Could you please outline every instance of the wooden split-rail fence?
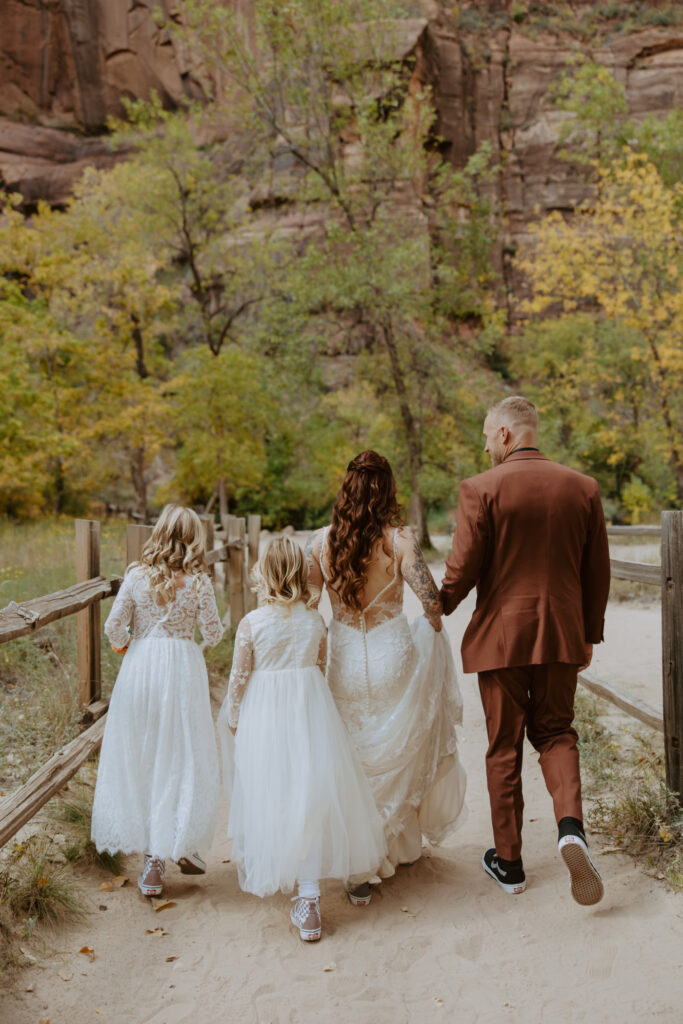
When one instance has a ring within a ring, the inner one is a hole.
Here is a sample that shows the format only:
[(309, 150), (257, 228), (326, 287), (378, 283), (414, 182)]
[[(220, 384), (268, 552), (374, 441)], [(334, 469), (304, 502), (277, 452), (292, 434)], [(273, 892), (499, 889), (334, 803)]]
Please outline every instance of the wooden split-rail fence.
[(683, 805), (683, 511), (669, 511), (662, 513), (660, 526), (608, 526), (608, 535), (614, 537), (620, 536), (661, 538), (661, 561), (659, 565), (610, 559), (612, 577), (658, 587), (661, 591), (662, 637), (662, 685), (663, 707), (662, 712), (613, 685), (597, 679), (593, 673), (587, 671), (579, 675), (579, 682), (596, 695), (611, 702), (632, 717), (661, 732), (664, 736), (667, 786), (679, 796), (679, 804)]
[[(31, 633), (53, 621), (74, 614), (78, 615), (78, 684), (85, 731), (61, 749), (20, 788), (0, 804), (0, 846), (7, 842), (40, 808), (68, 782), (83, 762), (100, 748), (108, 702), (101, 700), (101, 601), (115, 594), (121, 582), (119, 576), (108, 580), (100, 576), (99, 522), (76, 520), (76, 586), (4, 610), (0, 616), (0, 643)], [(662, 588), (662, 655), (663, 713), (587, 672), (578, 677), (586, 688), (664, 735), (667, 785), (676, 793), (683, 793), (683, 567), (683, 511), (663, 512), (661, 526), (608, 527), (610, 536), (661, 536), (661, 566), (611, 559), (612, 576)], [(220, 563), (223, 567), (223, 584), (227, 591), (231, 624), (234, 628), (255, 602), (248, 588), (248, 573), (259, 555), (260, 516), (250, 516), (246, 520), (226, 515), (216, 533), (211, 516), (203, 518), (209, 568), (213, 574)], [(128, 525), (126, 563), (137, 560), (152, 527)]]
[[(32, 633), (54, 621), (77, 614), (78, 690), (85, 731), (61, 749), (12, 795), (0, 803), (0, 848), (53, 796), (69, 781), (83, 763), (98, 750), (103, 737), (108, 701), (102, 699), (101, 646), (101, 601), (117, 594), (122, 577), (105, 578), (100, 575), (100, 522), (91, 520), (75, 520), (76, 584), (64, 590), (19, 604), (12, 603), (0, 613), (0, 644)], [(255, 606), (255, 598), (249, 587), (249, 573), (258, 558), (261, 516), (251, 514), (247, 519), (230, 516), (223, 516), (220, 529), (215, 530), (212, 516), (202, 516), (209, 571), (215, 578), (217, 566), (222, 566), (222, 582), (227, 594), (231, 627), (236, 627), (243, 616)], [(138, 559), (152, 530), (151, 526), (131, 525), (126, 530), (126, 565)]]

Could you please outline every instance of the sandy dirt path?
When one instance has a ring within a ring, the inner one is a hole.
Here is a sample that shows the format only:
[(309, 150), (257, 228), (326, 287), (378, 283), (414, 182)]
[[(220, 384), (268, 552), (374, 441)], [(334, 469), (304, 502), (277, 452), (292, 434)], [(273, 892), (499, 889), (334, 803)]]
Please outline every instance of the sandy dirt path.
[[(323, 884), (323, 940), (306, 947), (288, 925), (289, 901), (284, 895), (262, 901), (239, 891), (223, 814), (205, 878), (189, 879), (170, 865), (165, 896), (176, 904), (156, 914), (134, 885), (139, 859), (127, 859), (131, 885), (110, 894), (97, 890), (104, 875), (87, 874), (83, 881), (94, 910), (84, 923), (61, 931), (38, 956), (38, 965), (22, 973), (15, 989), (0, 997), (0, 1021), (9, 1024), (153, 1024), (307, 1024), (320, 1021), (342, 1024), (497, 1024), (501, 1022), (633, 1022), (648, 1019), (679, 1024), (683, 1019), (683, 895), (673, 895), (624, 856), (594, 849), (607, 886), (604, 902), (592, 909), (579, 908), (570, 898), (565, 869), (556, 851), (551, 806), (532, 748), (525, 754), (525, 863), (529, 890), (521, 897), (508, 897), (482, 872), (479, 859), (491, 836), (483, 763), (486, 739), (475, 677), (463, 676), (465, 712), (461, 752), (469, 776), (467, 821), (442, 847), (425, 851), (422, 859), (383, 884), (368, 909), (353, 909), (336, 883)], [(658, 610), (616, 605), (608, 614), (608, 642), (598, 661), (601, 675), (623, 683), (647, 680), (648, 698), (655, 701), (659, 653), (655, 625)], [(446, 622), (456, 652), (473, 604), (469, 600)], [(95, 949), (94, 962), (77, 952), (84, 944)], [(412, 595), (406, 603), (409, 617), (417, 612)], [(146, 932), (161, 927), (169, 933), (159, 938)]]

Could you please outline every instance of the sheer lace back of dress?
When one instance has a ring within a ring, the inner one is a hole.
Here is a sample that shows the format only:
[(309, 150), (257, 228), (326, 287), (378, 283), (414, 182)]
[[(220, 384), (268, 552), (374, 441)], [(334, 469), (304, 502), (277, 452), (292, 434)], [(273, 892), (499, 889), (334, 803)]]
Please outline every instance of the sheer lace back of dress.
[(211, 645), (217, 643), (222, 637), (223, 629), (218, 617), (212, 583), (206, 574), (185, 577), (181, 585), (177, 586), (175, 596), (167, 605), (160, 605), (150, 584), (147, 568), (137, 565), (126, 575), (114, 605), (105, 625), (105, 631), (115, 647), (124, 648), (129, 641), (128, 629), (130, 625), (135, 639), (154, 637), (167, 637), (190, 640), (194, 638), (195, 625), (199, 624), (204, 640)]
[(403, 608), (404, 582), (399, 570), (397, 552), (398, 528), (394, 530), (392, 545), (393, 561), (393, 576), (385, 586), (365, 606), (362, 613), (343, 604), (330, 581), (326, 559), (326, 552), (329, 527), (323, 529), (320, 557), (320, 567), (327, 587), (334, 619), (357, 630), (369, 630), (401, 615)]

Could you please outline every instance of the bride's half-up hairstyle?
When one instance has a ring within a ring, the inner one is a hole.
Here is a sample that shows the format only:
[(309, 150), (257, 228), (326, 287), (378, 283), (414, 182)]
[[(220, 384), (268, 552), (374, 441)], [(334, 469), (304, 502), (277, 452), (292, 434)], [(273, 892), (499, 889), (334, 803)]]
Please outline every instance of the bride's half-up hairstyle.
[(151, 536), (143, 548), (139, 562), (132, 564), (147, 567), (150, 571), (150, 583), (159, 603), (164, 606), (175, 596), (176, 588), (175, 574), (181, 572), (194, 577), (207, 570), (202, 526), (199, 518), (193, 510), (170, 503), (163, 510), (153, 529)]
[[(396, 482), (388, 460), (374, 451), (368, 450), (359, 454), (349, 463), (345, 477), (333, 508), (327, 548), (330, 582), (344, 604), (356, 610), (362, 610), (360, 597), (367, 583), (369, 562), (378, 541), (383, 540), (386, 526), (399, 526), (403, 522), (401, 510), (397, 500)], [(392, 553), (384, 547), (387, 556)]]

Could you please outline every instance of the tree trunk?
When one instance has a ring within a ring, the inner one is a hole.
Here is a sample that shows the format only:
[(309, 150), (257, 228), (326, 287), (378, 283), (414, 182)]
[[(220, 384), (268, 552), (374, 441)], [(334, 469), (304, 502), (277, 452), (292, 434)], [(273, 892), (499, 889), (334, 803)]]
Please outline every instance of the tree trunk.
[(133, 486), (135, 497), (135, 506), (134, 510), (135, 516), (146, 523), (148, 519), (147, 492), (147, 486), (144, 474), (144, 452), (142, 448), (137, 448), (132, 452), (130, 464), (131, 481)]
[(220, 522), (222, 523), (225, 516), (227, 516), (229, 511), (228, 504), (225, 479), (221, 478), (218, 483), (219, 505)]
[(397, 393), (410, 465), (412, 493), (409, 510), (410, 524), (421, 547), (432, 547), (428, 532), (424, 500), (419, 489), (419, 479), (422, 466), (422, 454), (420, 433), (410, 408), (408, 396), (395, 337), (390, 322), (384, 321), (383, 326), (384, 341), (389, 358), (395, 388)]

